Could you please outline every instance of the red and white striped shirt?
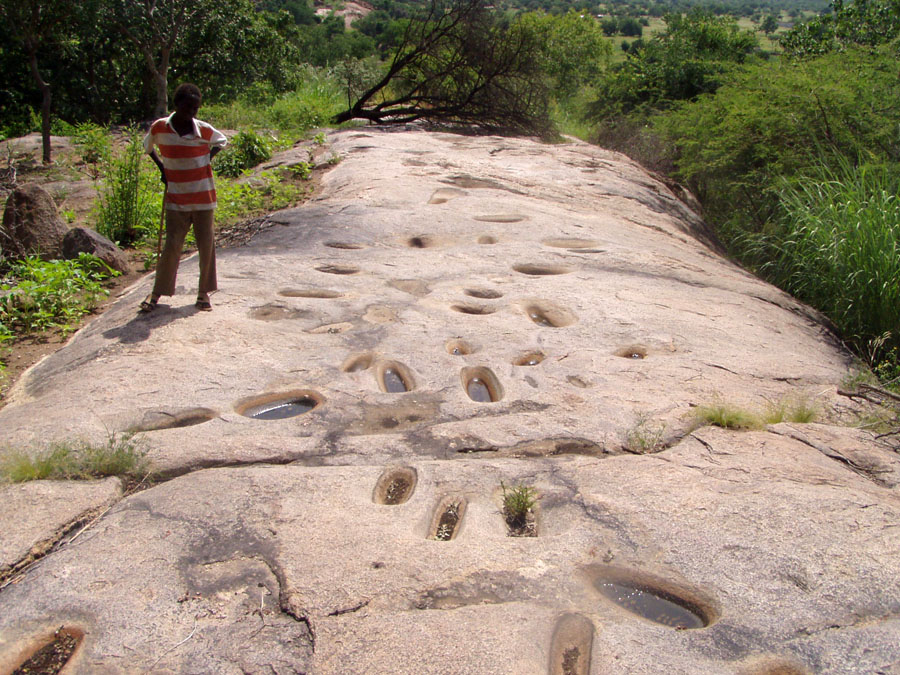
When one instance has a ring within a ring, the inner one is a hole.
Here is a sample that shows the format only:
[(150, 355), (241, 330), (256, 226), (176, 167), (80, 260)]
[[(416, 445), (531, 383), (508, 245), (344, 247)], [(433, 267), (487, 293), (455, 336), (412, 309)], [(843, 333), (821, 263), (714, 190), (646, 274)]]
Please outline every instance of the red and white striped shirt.
[(210, 162), (210, 148), (223, 147), (228, 143), (226, 137), (212, 126), (197, 119), (193, 120), (193, 133), (181, 137), (172, 127), (171, 116), (154, 122), (144, 140), (144, 148), (149, 155), (155, 145), (165, 169), (167, 184), (166, 208), (179, 211), (210, 210), (216, 208), (216, 194)]

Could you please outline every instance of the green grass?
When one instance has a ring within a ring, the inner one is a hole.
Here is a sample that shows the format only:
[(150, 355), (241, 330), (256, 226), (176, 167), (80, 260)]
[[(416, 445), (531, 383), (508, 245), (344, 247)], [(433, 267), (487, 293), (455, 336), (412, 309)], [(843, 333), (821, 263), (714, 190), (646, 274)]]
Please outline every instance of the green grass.
[(819, 417), (820, 409), (805, 396), (792, 396), (788, 395), (776, 401), (771, 401), (760, 411), (749, 409), (724, 402), (717, 402), (713, 404), (696, 408), (693, 412), (694, 428), (709, 425), (735, 430), (762, 430), (767, 425), (785, 422), (798, 423), (811, 423)]
[(538, 495), (537, 490), (533, 487), (520, 484), (508, 488), (501, 481), (501, 486), (503, 493), (503, 513), (509, 527), (513, 530), (524, 530), (528, 524), (528, 516), (537, 505)]
[(758, 414), (730, 404), (720, 403), (712, 405), (695, 408), (694, 415), (696, 427), (710, 425), (735, 430), (758, 430), (764, 428), (764, 421)]
[(766, 278), (795, 296), (820, 310), (834, 322), (845, 339), (876, 368), (882, 363), (880, 377), (889, 379), (900, 372), (900, 246), (900, 177), (896, 165), (854, 165), (841, 157), (828, 164), (823, 162), (818, 169), (783, 188), (782, 199), (785, 215), (772, 231), (754, 236), (750, 250), (755, 260), (765, 260), (758, 269)]
[(36, 452), (19, 451), (7, 451), (0, 461), (0, 480), (17, 483), (38, 480), (75, 480), (114, 476), (132, 479), (144, 479), (149, 473), (149, 464), (145, 457), (145, 452), (132, 434), (109, 434), (106, 444), (93, 444), (83, 441), (59, 442)]

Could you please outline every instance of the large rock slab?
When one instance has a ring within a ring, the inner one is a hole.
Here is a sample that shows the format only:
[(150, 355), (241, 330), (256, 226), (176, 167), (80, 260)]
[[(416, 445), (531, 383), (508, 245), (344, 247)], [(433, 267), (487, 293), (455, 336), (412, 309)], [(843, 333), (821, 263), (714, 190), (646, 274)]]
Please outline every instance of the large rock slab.
[[(148, 317), (134, 313), (150, 278), (16, 383), (0, 419), (9, 447), (35, 447), (50, 439), (75, 436), (102, 441), (110, 432), (139, 431), (156, 468), (170, 480), (122, 500), (72, 546), (64, 546), (0, 593), (0, 669), (12, 664), (62, 624), (83, 637), (72, 661), (74, 672), (720, 673), (892, 671), (900, 660), (900, 555), (894, 533), (899, 512), (897, 455), (872, 434), (834, 424), (848, 415), (835, 390), (852, 362), (817, 314), (725, 260), (699, 217), (660, 182), (623, 156), (580, 143), (546, 146), (528, 140), (433, 133), (348, 130), (330, 135), (330, 150), (342, 157), (310, 204), (271, 215), (274, 224), (245, 247), (219, 251), (220, 285), (211, 314), (193, 310), (196, 260), (182, 263), (179, 292)], [(819, 424), (782, 423), (752, 434), (692, 427), (692, 410), (718, 401), (755, 409), (790, 399), (812, 402), (820, 412)], [(537, 489), (536, 538), (509, 537), (501, 511), (504, 487), (520, 484)], [(652, 605), (651, 622), (611, 602), (616, 595), (628, 606)], [(659, 442), (635, 448), (640, 434), (658, 436)]]

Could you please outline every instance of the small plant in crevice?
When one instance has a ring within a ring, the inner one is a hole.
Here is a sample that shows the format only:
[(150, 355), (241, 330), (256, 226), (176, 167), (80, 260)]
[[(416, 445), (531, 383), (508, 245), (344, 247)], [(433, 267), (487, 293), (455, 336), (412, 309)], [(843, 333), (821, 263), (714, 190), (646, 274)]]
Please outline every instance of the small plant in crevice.
[(459, 522), (461, 503), (457, 502), (448, 505), (443, 512), (434, 535), (434, 539), (438, 541), (448, 541), (452, 538), (457, 526)]
[(697, 407), (693, 413), (695, 428), (708, 425), (718, 426), (726, 429), (739, 430), (761, 430), (764, 426), (764, 422), (756, 413), (730, 404), (722, 403), (717, 403), (712, 405)]
[(657, 452), (665, 447), (664, 438), (667, 426), (662, 422), (654, 421), (646, 412), (639, 412), (636, 417), (636, 423), (626, 432), (625, 449), (635, 454), (645, 454)]
[(501, 481), (501, 486), (503, 494), (503, 513), (507, 526), (509, 536), (530, 537), (536, 536), (535, 511), (539, 497), (536, 488), (522, 484), (508, 487)]
[(130, 480), (143, 480), (151, 473), (145, 450), (133, 434), (109, 433), (106, 443), (97, 444), (79, 440), (57, 442), (37, 451), (14, 450), (5, 452), (0, 460), (0, 480), (14, 483), (38, 480), (81, 480), (111, 476), (117, 476)]

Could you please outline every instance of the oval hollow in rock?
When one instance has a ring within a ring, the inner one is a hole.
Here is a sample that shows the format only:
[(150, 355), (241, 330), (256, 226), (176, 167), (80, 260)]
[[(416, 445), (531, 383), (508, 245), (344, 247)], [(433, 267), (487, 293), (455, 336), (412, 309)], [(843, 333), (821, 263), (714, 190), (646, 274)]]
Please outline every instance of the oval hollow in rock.
[(458, 197), (467, 195), (466, 191), (455, 188), (440, 188), (435, 190), (428, 202), (428, 204), (443, 204), (452, 199)]
[(503, 390), (499, 381), (493, 372), (485, 367), (469, 367), (461, 369), (461, 381), (464, 389), (471, 400), (482, 403), (490, 403), (500, 401), (503, 397)]
[(589, 239), (577, 238), (552, 238), (543, 240), (542, 243), (547, 246), (559, 248), (576, 249), (584, 249), (591, 248), (597, 245), (597, 241)]
[(630, 345), (620, 349), (615, 352), (615, 355), (623, 358), (627, 358), (637, 360), (645, 359), (648, 354), (647, 348), (641, 345)]
[(482, 222), (503, 223), (514, 223), (523, 221), (527, 219), (526, 216), (518, 214), (497, 214), (495, 215), (489, 215), (475, 216), (474, 220)]
[(374, 361), (374, 356), (370, 353), (366, 353), (348, 357), (341, 366), (341, 371), (348, 373), (361, 371), (370, 368)]
[(417, 471), (410, 467), (399, 467), (393, 469), (389, 469), (382, 473), (376, 484), (372, 500), (377, 504), (386, 505), (399, 505), (407, 502), (414, 492), (417, 480)]
[(79, 647), (84, 637), (84, 633), (81, 629), (63, 626), (54, 632), (35, 641), (27, 652), (27, 656), (13, 669), (11, 673), (39, 673), (44, 674), (61, 672), (72, 658)]
[(655, 623), (680, 630), (704, 628), (715, 622), (719, 616), (713, 603), (696, 592), (681, 585), (652, 575), (623, 568), (608, 566), (590, 566), (587, 571), (588, 575), (597, 591), (608, 601), (640, 617)]
[(350, 275), (359, 273), (360, 269), (352, 266), (336, 265), (328, 264), (330, 265), (322, 265), (315, 268), (318, 271), (325, 273), (339, 275)]
[(471, 315), (487, 315), (495, 312), (496, 308), (479, 305), (456, 303), (458, 304), (451, 305), (451, 310), (461, 313)]
[(377, 364), (376, 377), (379, 386), (384, 393), (403, 393), (411, 391), (415, 388), (414, 381), (408, 368), (403, 364), (396, 361), (382, 361)]
[(333, 299), (342, 297), (344, 294), (340, 292), (326, 289), (307, 288), (303, 289), (296, 289), (288, 288), (278, 291), (278, 294), (284, 297), (295, 297), (321, 299)]
[(457, 535), (467, 506), (467, 500), (461, 496), (448, 496), (441, 500), (434, 512), (429, 530), (428, 538), (440, 541), (450, 541)]
[(558, 328), (568, 326), (574, 324), (577, 320), (574, 314), (566, 310), (544, 301), (535, 301), (524, 306), (525, 312), (532, 321), (540, 326)]
[(492, 289), (474, 288), (464, 289), (464, 293), (468, 296), (483, 299), (497, 299), (503, 297), (503, 293)]
[(522, 264), (512, 266), (514, 270), (525, 275), (536, 276), (547, 276), (567, 274), (573, 270), (569, 267), (560, 265), (523, 264)]
[(590, 671), (591, 655), (595, 630), (592, 622), (584, 616), (573, 613), (566, 613), (557, 621), (552, 638), (548, 671), (549, 675), (589, 675)]
[(475, 351), (471, 345), (471, 344), (464, 340), (458, 339), (447, 341), (446, 348), (448, 353), (455, 356), (467, 355), (472, 353)]
[(323, 243), (326, 247), (345, 250), (359, 250), (365, 248), (364, 245), (351, 242), (330, 241)]
[(192, 426), (207, 422), (217, 417), (217, 411), (202, 407), (197, 407), (171, 411), (161, 410), (153, 410), (145, 412), (140, 422), (127, 430), (131, 433), (144, 432)]
[(293, 417), (309, 412), (323, 403), (325, 399), (316, 392), (309, 390), (296, 390), (287, 392), (267, 394), (254, 397), (249, 397), (238, 402), (235, 406), (235, 411), (242, 416), (260, 420), (275, 420)]
[(545, 356), (541, 351), (533, 351), (532, 352), (528, 352), (520, 356), (513, 361), (513, 365), (522, 366), (536, 366), (544, 360)]
[(496, 237), (489, 235), (483, 235), (478, 237), (477, 243), (481, 245), (490, 245), (498, 243), (498, 239)]
[(405, 243), (411, 248), (419, 248), (421, 249), (433, 247), (437, 245), (437, 241), (432, 237), (425, 235), (419, 235), (409, 238)]

